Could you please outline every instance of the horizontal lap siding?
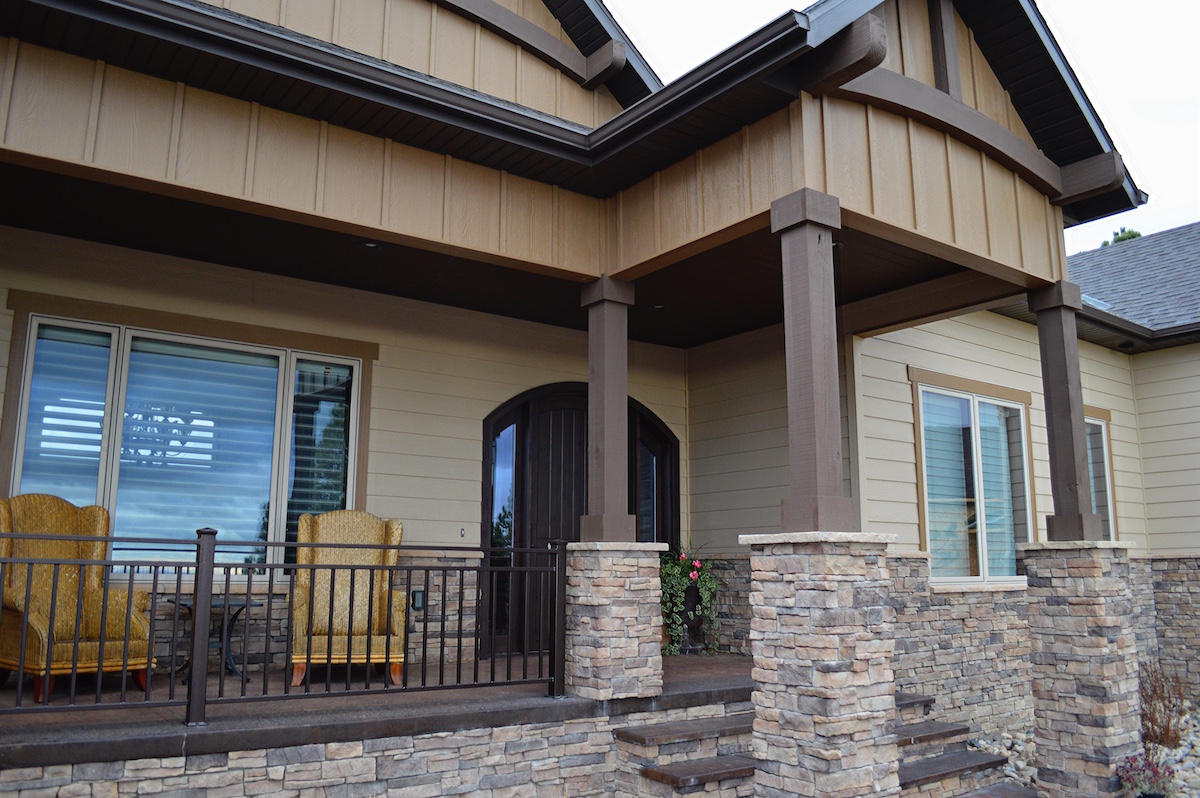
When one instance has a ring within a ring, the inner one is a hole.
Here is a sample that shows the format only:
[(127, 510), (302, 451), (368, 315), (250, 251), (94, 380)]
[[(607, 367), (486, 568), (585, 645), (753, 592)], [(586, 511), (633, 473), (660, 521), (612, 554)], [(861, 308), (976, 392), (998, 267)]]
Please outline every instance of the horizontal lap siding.
[[(920, 545), (917, 447), (919, 434), (907, 366), (1031, 393), (1032, 405), (1030, 416), (1036, 520), (1040, 536), (1044, 536), (1045, 516), (1053, 511), (1039, 354), (1036, 327), (989, 313), (978, 313), (860, 340), (857, 359), (858, 447), (860, 461), (864, 528), (898, 534), (900, 548), (915, 549)], [(1110, 431), (1119, 538), (1146, 546), (1145, 508), (1142, 490), (1141, 456), (1129, 356), (1080, 342), (1084, 403), (1113, 413)]]
[(1194, 555), (1200, 552), (1200, 500), (1195, 487), (1200, 484), (1200, 345), (1192, 345), (1138, 355), (1133, 358), (1138, 407), (1141, 415), (1141, 444), (1145, 474), (1145, 497), (1151, 548), (1156, 555)]
[[(588, 380), (587, 339), (583, 333), (434, 305), (27, 232), (0, 227), (0, 290), (18, 289), (147, 309), (168, 308), (181, 314), (371, 342), (379, 345), (379, 360), (373, 364), (370, 403), (366, 510), (405, 521), (405, 543), (431, 545), (479, 545), (483, 418), (502, 403), (531, 388), (554, 382)], [(680, 438), (683, 455), (687, 456), (684, 355), (681, 351), (633, 343), (630, 358), (630, 393), (663, 419)], [(6, 312), (0, 335), (5, 348), (11, 336), (11, 313)]]

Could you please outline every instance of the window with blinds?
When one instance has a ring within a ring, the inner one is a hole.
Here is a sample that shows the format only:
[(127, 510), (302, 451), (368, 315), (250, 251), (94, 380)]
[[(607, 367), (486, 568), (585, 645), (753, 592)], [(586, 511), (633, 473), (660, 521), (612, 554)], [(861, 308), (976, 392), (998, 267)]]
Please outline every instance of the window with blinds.
[(1110, 462), (1108, 424), (1104, 420), (1088, 418), (1085, 421), (1085, 435), (1092, 503), (1092, 511), (1100, 517), (1104, 540), (1114, 540), (1113, 523), (1114, 513), (1112, 492), (1110, 488), (1109, 467)]
[(180, 540), (180, 546), (122, 546), (127, 557), (191, 551), (198, 527), (216, 527), (220, 540), (256, 541), (293, 538), (300, 514), (344, 508), (351, 486), (358, 361), (114, 326), (92, 325), (35, 316), (22, 416), (21, 456), (14, 472), (13, 493), (52, 493), (80, 505), (98, 503), (110, 508), (115, 536)]
[(931, 576), (942, 578), (993, 578), (1016, 577), (1016, 544), (1028, 541), (1031, 519), (1025, 437), (1025, 409), (1022, 405), (945, 389), (920, 386), (920, 409), (926, 538), (931, 557)]

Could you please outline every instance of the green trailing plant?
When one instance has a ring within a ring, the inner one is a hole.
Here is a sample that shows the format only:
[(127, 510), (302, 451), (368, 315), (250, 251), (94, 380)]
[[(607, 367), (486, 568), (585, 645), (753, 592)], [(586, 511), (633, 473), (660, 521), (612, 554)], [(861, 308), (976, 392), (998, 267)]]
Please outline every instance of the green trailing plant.
[(1141, 705), (1142, 742), (1148, 746), (1160, 746), (1170, 749), (1179, 747), (1182, 740), (1182, 724), (1186, 715), (1184, 686), (1179, 678), (1166, 672), (1156, 660), (1139, 663), (1139, 690)]
[[(662, 586), (662, 602), (663, 620), (668, 638), (661, 649), (664, 655), (679, 654), (685, 635), (685, 627), (689, 621), (699, 620), (705, 653), (715, 653), (717, 646), (717, 632), (719, 624), (716, 610), (717, 580), (712, 571), (711, 563), (690, 554), (666, 552), (660, 557), (660, 575)], [(686, 607), (688, 589), (695, 585), (698, 595), (698, 601), (694, 609), (690, 610)]]
[(1162, 760), (1161, 749), (1153, 745), (1147, 745), (1146, 752), (1130, 756), (1117, 766), (1117, 775), (1122, 785), (1133, 798), (1152, 796), (1161, 796), (1168, 798), (1177, 794), (1178, 786), (1173, 768)]

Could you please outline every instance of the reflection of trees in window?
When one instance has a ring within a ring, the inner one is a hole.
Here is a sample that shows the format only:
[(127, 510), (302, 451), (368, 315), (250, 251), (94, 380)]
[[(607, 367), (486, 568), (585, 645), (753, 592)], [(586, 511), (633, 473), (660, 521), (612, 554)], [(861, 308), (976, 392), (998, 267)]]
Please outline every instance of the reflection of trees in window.
[(305, 513), (317, 514), (346, 507), (350, 427), (348, 414), (351, 400), (351, 370), (349, 366), (301, 360), (297, 362), (292, 415), (292, 474), (286, 522), (286, 540), (295, 540), (299, 517)]

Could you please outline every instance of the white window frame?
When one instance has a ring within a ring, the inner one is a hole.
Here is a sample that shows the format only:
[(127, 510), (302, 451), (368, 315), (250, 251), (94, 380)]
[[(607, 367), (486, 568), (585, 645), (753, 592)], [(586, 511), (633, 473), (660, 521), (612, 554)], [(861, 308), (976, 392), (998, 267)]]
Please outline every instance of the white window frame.
[[(1029, 423), (1029, 407), (1027, 403), (993, 395), (984, 391), (962, 389), (918, 380), (914, 385), (914, 411), (918, 452), (920, 456), (920, 492), (922, 549), (931, 553), (929, 521), (931, 514), (929, 495), (929, 458), (926, 448), (925, 424), (921, 398), (927, 392), (966, 400), (970, 403), (971, 421), (972, 468), (975, 475), (983, 474), (978, 405), (980, 401), (1018, 411), (1021, 436), (1019, 448), (1022, 460), (1022, 474), (1026, 499), (1024, 508), (1026, 539), (1016, 543), (1029, 542), (1036, 533), (1034, 500), (1032, 486)], [(988, 569), (986, 520), (977, 509), (976, 521), (979, 532), (976, 545), (980, 572), (978, 576), (939, 576), (931, 571), (930, 578), (940, 584), (1024, 584), (1025, 577), (1017, 575), (992, 576)], [(974, 490), (980, 491), (977, 483)]]
[[(1111, 420), (1102, 416), (1092, 408), (1087, 408), (1085, 418), (1085, 426), (1099, 428), (1102, 445), (1101, 457), (1100, 461), (1104, 469), (1104, 477), (1106, 488), (1106, 496), (1105, 509), (1108, 517), (1101, 516), (1102, 523), (1107, 519), (1107, 529), (1104, 530), (1105, 540), (1114, 541), (1118, 539), (1115, 505), (1113, 467), (1111, 448)], [(1095, 505), (1094, 485), (1089, 472), (1089, 495), (1094, 508)], [(1085, 435), (1085, 445), (1090, 446)]]
[[(29, 313), (25, 348), (24, 371), (8, 495), (16, 495), (20, 490), (39, 327), (43, 325), (106, 333), (111, 336), (106, 392), (106, 417), (103, 424), (99, 456), (96, 503), (109, 508), (115, 507), (118, 487), (113, 445), (119, 446), (122, 438), (123, 412), (112, 412), (112, 408), (125, 408), (128, 367), (133, 340), (139, 337), (211, 348), (270, 355), (278, 358), (279, 368), (276, 390), (276, 412), (272, 451), (268, 524), (268, 542), (284, 541), (289, 481), (296, 365), (299, 360), (311, 360), (350, 367), (353, 371), (347, 434), (346, 505), (353, 503), (356, 492), (363, 364), (360, 358), (322, 353), (303, 349), (264, 345), (198, 335), (163, 331), (135, 325), (85, 321), (41, 313)], [(271, 547), (270, 562), (283, 561), (283, 553), (280, 547)]]

